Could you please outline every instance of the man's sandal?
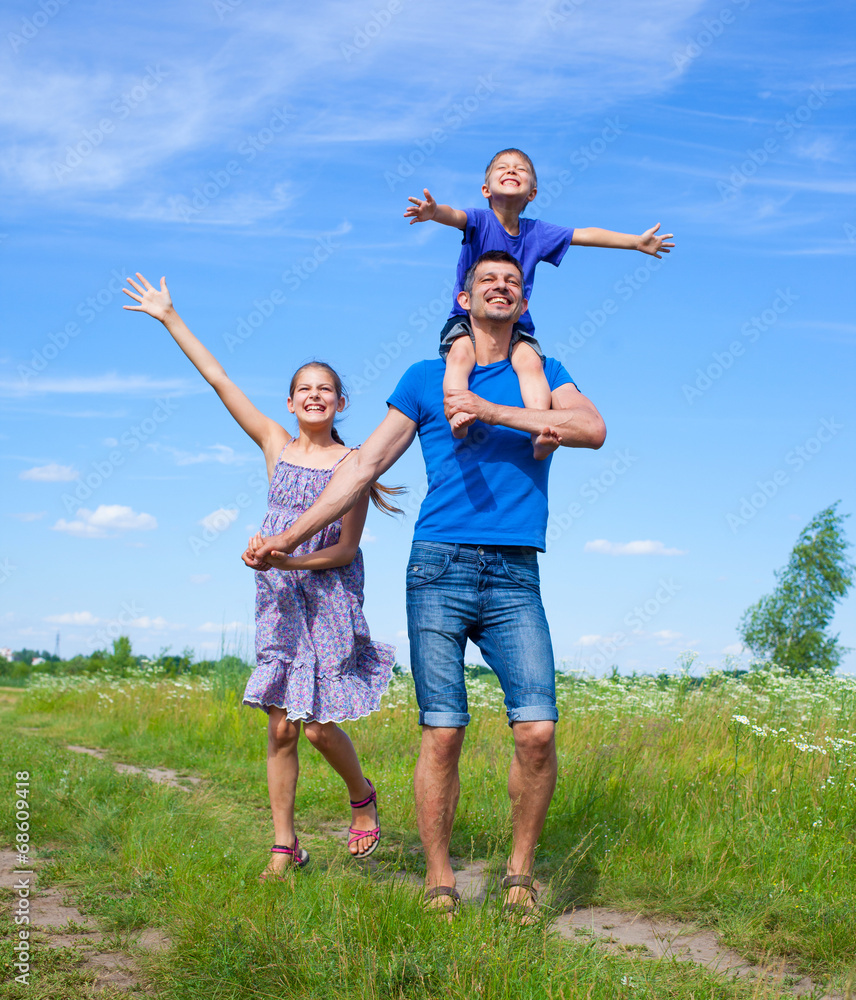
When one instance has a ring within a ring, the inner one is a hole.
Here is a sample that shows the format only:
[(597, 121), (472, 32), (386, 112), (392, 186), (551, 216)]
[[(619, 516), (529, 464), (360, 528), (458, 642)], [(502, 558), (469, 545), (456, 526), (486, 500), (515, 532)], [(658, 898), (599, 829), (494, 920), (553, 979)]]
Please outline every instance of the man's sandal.
[(535, 877), (530, 875), (506, 875), (501, 882), (501, 888), (504, 894), (510, 889), (517, 887), (525, 889), (529, 896), (529, 903), (518, 901), (514, 902), (504, 901), (502, 907), (502, 911), (522, 923), (527, 924), (533, 923), (538, 917), (539, 912), (538, 901), (538, 889)]
[(361, 852), (351, 853), (351, 857), (360, 860), (367, 858), (374, 853), (379, 844), (381, 832), (379, 824), (379, 813), (377, 807), (377, 794), (371, 780), (365, 779), (371, 790), (370, 795), (361, 801), (350, 801), (350, 806), (354, 809), (362, 808), (374, 803), (378, 825), (374, 829), (362, 830), (350, 827), (348, 831), (349, 837), (347, 845), (350, 853), (350, 847), (364, 838), (372, 838), (373, 841), (368, 848)]
[(271, 849), (271, 855), (286, 855), (292, 857), (292, 862), (279, 871), (270, 868), (270, 864), (259, 876), (259, 881), (270, 879), (282, 880), (286, 872), (293, 868), (302, 868), (309, 862), (309, 852), (304, 848), (300, 847), (298, 838), (296, 836), (293, 847), (289, 847), (275, 844)]
[(457, 890), (453, 887), (443, 885), (439, 885), (425, 891), (423, 898), (423, 906), (428, 913), (451, 917), (457, 913), (460, 905), (461, 897)]

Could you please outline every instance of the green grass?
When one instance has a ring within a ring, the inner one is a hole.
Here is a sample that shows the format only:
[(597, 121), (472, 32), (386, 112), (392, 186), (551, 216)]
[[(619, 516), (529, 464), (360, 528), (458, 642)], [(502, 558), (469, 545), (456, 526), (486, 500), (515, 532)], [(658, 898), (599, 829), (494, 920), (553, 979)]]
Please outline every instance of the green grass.
[[(340, 781), (307, 743), (302, 743), (297, 828), (314, 861), (285, 884), (257, 884), (271, 837), (264, 776), (265, 716), (240, 707), (241, 675), (235, 671), (191, 681), (144, 677), (51, 679), (29, 689), (5, 715), (0, 745), (8, 781), (23, 767), (33, 772), (33, 843), (52, 848), (46, 875), (117, 935), (150, 925), (163, 927), (173, 943), (169, 952), (142, 960), (158, 997), (502, 998), (774, 995), (763, 983), (724, 981), (690, 965), (606, 956), (583, 935), (575, 942), (559, 941), (546, 928), (516, 928), (502, 919), (492, 903), (470, 908), (450, 927), (422, 914), (414, 887), (395, 872), (422, 873), (410, 784), (419, 738), (409, 679), (397, 677), (381, 712), (348, 728), (379, 793), (384, 837), (374, 872), (348, 862), (342, 842), (324, 831), (347, 824), (347, 797)], [(798, 969), (842, 988), (856, 964), (856, 745), (856, 684), (849, 678), (790, 679), (771, 672), (733, 677), (713, 673), (699, 686), (685, 677), (560, 682), (559, 786), (539, 848), (538, 876), (550, 880), (557, 905), (603, 904), (692, 919), (716, 929), (726, 943), (759, 960), (785, 958)], [(453, 854), (500, 866), (508, 835), (505, 775), (512, 748), (496, 684), (479, 677), (470, 684), (473, 721), (467, 736)], [(172, 767), (207, 778), (204, 789), (188, 794), (114, 772), (108, 763), (66, 752), (65, 742), (102, 747), (124, 762)], [(0, 997), (17, 995), (6, 974)]]

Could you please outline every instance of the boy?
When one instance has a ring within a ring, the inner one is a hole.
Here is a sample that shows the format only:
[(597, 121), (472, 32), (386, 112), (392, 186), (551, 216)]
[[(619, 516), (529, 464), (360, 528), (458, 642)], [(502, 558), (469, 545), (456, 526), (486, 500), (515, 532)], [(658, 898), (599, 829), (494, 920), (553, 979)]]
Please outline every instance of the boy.
[[(431, 220), (463, 231), (463, 248), (459, 257), (453, 310), (441, 333), (440, 355), (447, 361), (443, 386), (444, 394), (457, 389), (467, 389), (469, 377), (475, 364), (474, 345), (466, 314), (457, 301), (467, 269), (483, 253), (490, 250), (505, 250), (520, 262), (524, 277), (524, 298), (530, 299), (536, 264), (542, 260), (558, 266), (570, 244), (636, 250), (656, 256), (670, 252), (672, 234), (656, 235), (660, 223), (638, 236), (596, 228), (572, 229), (536, 220), (521, 218), (526, 206), (537, 195), (537, 178), (531, 159), (519, 149), (510, 148), (497, 152), (488, 165), (481, 194), (488, 200), (489, 209), (458, 210), (446, 205), (438, 205), (426, 188), (424, 201), (410, 196), (411, 205), (404, 214), (411, 224)], [(524, 406), (542, 410), (551, 409), (550, 391), (543, 369), (544, 354), (533, 334), (534, 326), (527, 308), (515, 325), (511, 343), (510, 361), (519, 381)], [(465, 437), (473, 415), (459, 413), (451, 418), (452, 433), (457, 438)], [(557, 446), (552, 442), (535, 444), (533, 440), (534, 458), (543, 459)]]

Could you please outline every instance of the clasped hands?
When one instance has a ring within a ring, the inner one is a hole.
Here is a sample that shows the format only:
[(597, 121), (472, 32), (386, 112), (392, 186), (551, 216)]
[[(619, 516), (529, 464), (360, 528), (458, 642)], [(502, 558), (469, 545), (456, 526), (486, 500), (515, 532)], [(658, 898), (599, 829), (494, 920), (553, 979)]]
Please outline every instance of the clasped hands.
[(243, 562), (250, 568), (261, 572), (265, 572), (272, 568), (287, 570), (291, 568), (291, 557), (287, 552), (274, 546), (279, 542), (284, 547), (284, 535), (271, 536), (265, 539), (259, 532), (249, 539), (247, 548), (241, 557)]

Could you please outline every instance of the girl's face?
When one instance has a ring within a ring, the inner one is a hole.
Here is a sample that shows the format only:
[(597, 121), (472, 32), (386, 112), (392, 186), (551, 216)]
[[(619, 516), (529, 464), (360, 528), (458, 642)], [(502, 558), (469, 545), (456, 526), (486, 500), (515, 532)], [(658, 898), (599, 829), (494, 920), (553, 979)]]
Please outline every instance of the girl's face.
[(295, 415), (300, 426), (309, 429), (320, 429), (332, 425), (336, 415), (344, 409), (345, 399), (337, 394), (335, 385), (327, 370), (309, 367), (300, 372), (292, 394), (287, 401), (288, 410)]

